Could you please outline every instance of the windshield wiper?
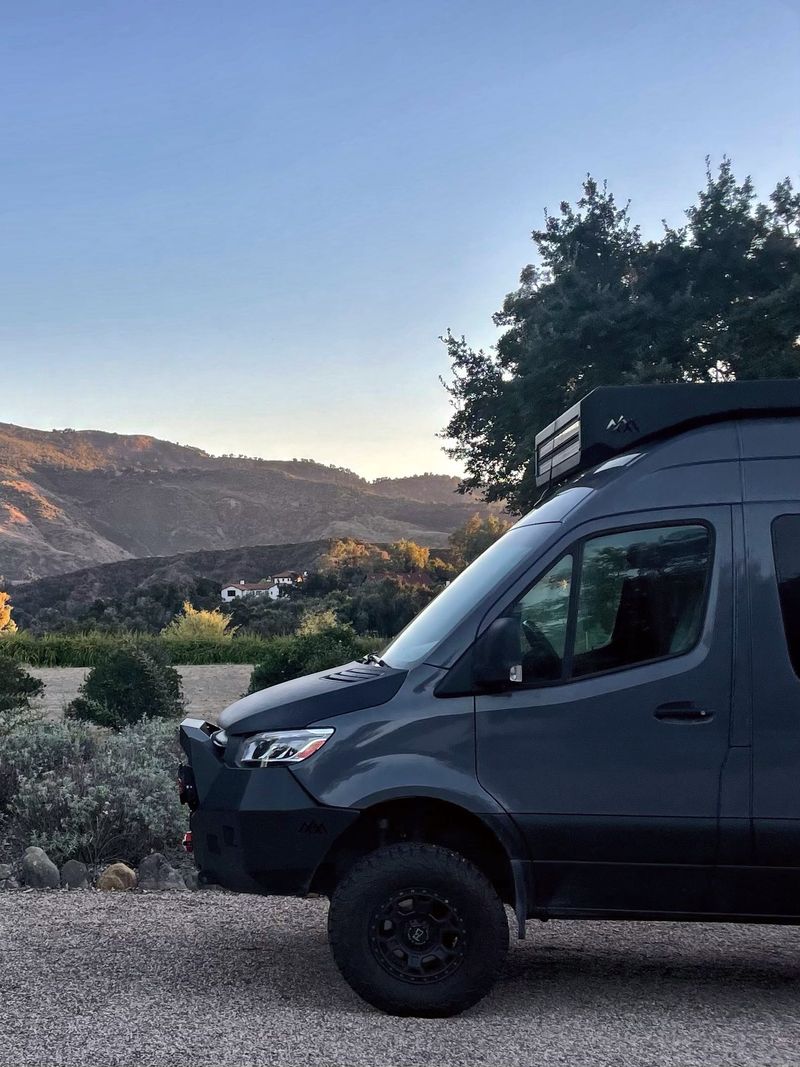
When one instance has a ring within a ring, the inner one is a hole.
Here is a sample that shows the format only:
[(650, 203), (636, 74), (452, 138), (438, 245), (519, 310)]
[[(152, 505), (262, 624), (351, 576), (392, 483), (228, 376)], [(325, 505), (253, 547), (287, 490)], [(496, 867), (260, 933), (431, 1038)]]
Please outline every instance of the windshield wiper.
[(365, 664), (375, 664), (386, 668), (386, 664), (377, 654), (370, 652), (359, 661)]

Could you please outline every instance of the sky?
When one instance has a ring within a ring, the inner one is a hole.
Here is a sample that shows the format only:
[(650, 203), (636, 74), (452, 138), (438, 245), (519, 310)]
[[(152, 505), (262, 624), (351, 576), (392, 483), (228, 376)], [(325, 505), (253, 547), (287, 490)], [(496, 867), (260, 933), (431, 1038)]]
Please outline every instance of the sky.
[(449, 328), (479, 346), (496, 339), (491, 317), (534, 254), (529, 232), (563, 199), (575, 199), (586, 171), (607, 181), (648, 235), (658, 236), (662, 217), (676, 224), (704, 182), (704, 159), (731, 155), (737, 175), (751, 174), (762, 197), (785, 175), (800, 178), (800, 0), (606, 0), (516, 1), (254, 0), (118, 0), (0, 2), (0, 420), (42, 428), (94, 428), (153, 435), (223, 453), (311, 458), (352, 468), (364, 476), (457, 471), (436, 435), (449, 418), (446, 352), (438, 337)]

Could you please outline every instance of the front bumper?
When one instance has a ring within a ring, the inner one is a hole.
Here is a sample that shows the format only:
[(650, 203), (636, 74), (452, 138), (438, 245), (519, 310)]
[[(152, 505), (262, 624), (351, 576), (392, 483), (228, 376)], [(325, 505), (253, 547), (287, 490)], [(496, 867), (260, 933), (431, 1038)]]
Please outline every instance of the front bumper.
[(301, 895), (308, 892), (316, 872), (340, 834), (358, 817), (359, 811), (320, 806), (299, 783), (288, 767), (243, 768), (226, 761), (225, 751), (213, 743), (208, 724), (196, 719), (185, 719), (180, 728), (180, 741), (190, 766), (181, 772), (183, 793), (193, 809), (190, 820), (194, 856), (202, 880), (238, 891), (266, 894)]

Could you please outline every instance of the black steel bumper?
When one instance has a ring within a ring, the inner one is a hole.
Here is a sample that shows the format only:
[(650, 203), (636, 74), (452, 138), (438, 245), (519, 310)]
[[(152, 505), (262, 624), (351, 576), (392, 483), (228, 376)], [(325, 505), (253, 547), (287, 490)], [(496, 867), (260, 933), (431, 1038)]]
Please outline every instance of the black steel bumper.
[(193, 853), (202, 880), (238, 891), (266, 894), (301, 895), (309, 891), (314, 875), (338, 836), (358, 817), (359, 811), (325, 807), (316, 803), (286, 767), (244, 768), (235, 765), (225, 751), (213, 742), (208, 724), (196, 719), (185, 719), (180, 728), (180, 742), (189, 762), (179, 776), (179, 791), (192, 809), (191, 820)]

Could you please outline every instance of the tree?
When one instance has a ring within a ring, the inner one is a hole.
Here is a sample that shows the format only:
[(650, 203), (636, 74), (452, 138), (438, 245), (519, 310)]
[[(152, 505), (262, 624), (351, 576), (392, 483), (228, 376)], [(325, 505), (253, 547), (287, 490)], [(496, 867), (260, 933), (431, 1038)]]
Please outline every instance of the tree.
[(16, 624), (12, 618), (12, 613), (13, 609), (10, 600), (10, 595), (4, 591), (0, 591), (0, 635), (16, 632), (17, 628)]
[(462, 567), (467, 566), (509, 529), (510, 523), (499, 516), (491, 514), (484, 518), (477, 514), (469, 519), (464, 525), (453, 532), (448, 539), (455, 558)]
[(389, 560), (397, 570), (408, 573), (424, 571), (428, 565), (430, 553), (429, 548), (421, 546), (412, 540), (402, 539), (389, 546)]
[(236, 629), (228, 615), (223, 614), (218, 607), (212, 610), (195, 609), (190, 601), (184, 601), (182, 611), (161, 631), (165, 636), (187, 640), (203, 640), (230, 641)]
[(504, 329), (493, 352), (472, 349), (464, 337), (444, 336), (454, 375), (448, 387), (455, 410), (443, 434), (455, 443), (446, 450), (464, 463), (467, 472), (461, 491), (480, 490), (488, 500), (506, 500), (512, 511), (527, 511), (538, 499), (533, 476), (534, 439), (536, 432), (596, 385), (641, 382), (709, 382), (739, 378), (797, 377), (800, 372), (800, 197), (788, 179), (780, 182), (766, 203), (757, 203), (751, 180), (737, 181), (726, 158), (715, 174), (707, 167), (706, 184), (679, 229), (666, 226), (660, 240), (645, 241), (631, 219), (629, 205), (620, 208), (606, 186), (587, 176), (575, 207), (563, 201), (557, 215), (545, 214), (545, 227), (532, 233), (539, 261), (522, 269), (519, 288), (508, 295), (493, 321)]

